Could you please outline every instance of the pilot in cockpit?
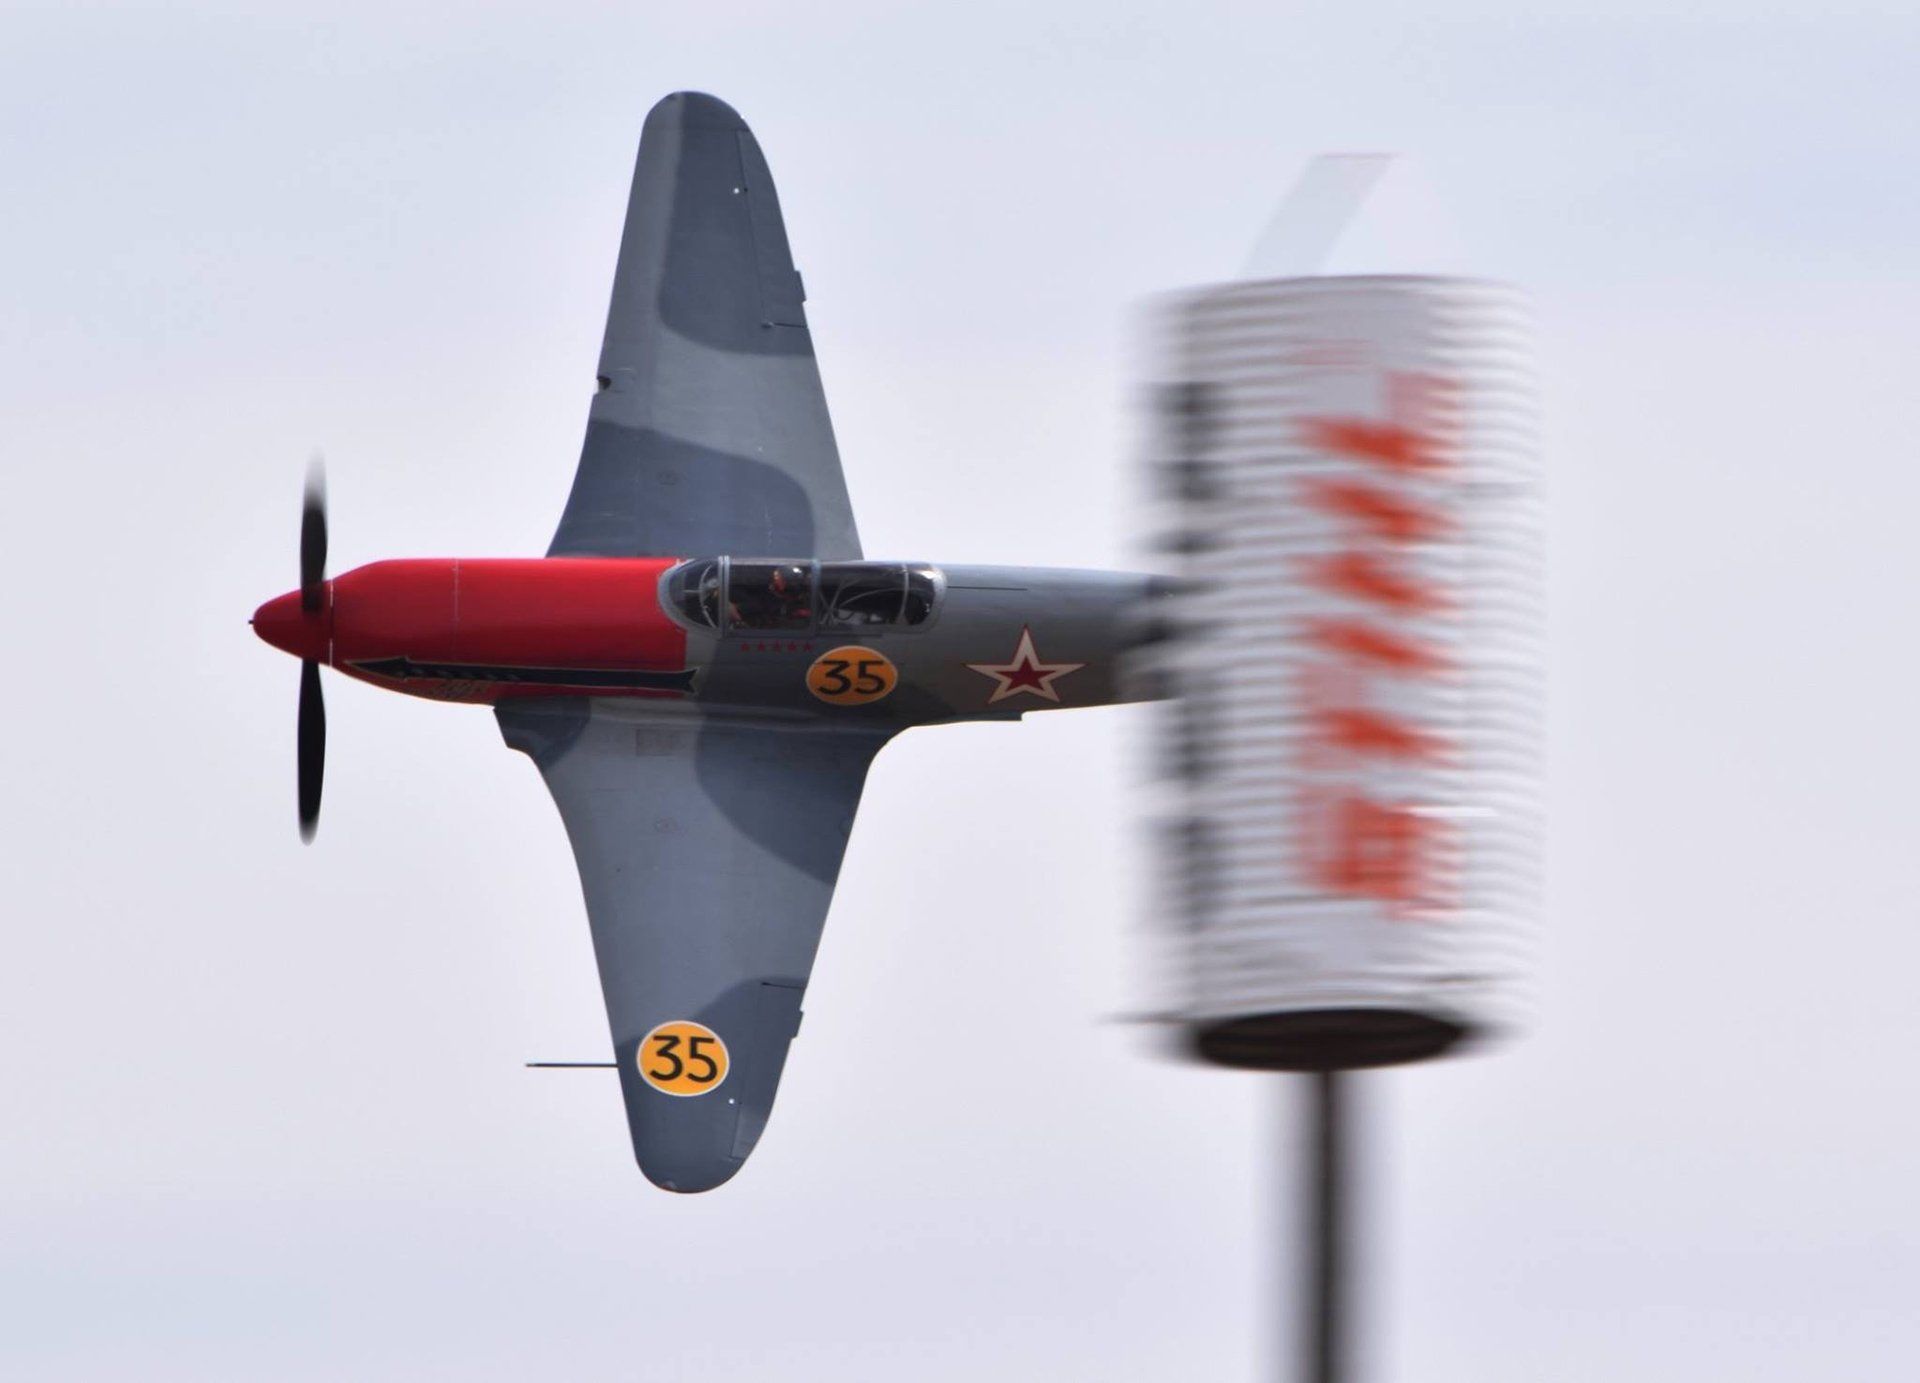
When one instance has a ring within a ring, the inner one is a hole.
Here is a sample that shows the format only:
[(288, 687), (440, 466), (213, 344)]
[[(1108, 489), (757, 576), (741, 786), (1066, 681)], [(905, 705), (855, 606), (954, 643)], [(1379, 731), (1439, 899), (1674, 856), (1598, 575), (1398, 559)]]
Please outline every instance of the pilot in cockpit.
[(805, 580), (796, 580), (789, 568), (777, 566), (772, 569), (768, 585), (769, 612), (775, 625), (782, 627), (804, 625), (810, 621), (809, 594)]
[(804, 628), (810, 621), (809, 582), (801, 569), (784, 566), (769, 566), (762, 581), (745, 580), (746, 571), (736, 565), (729, 606), (731, 623), (738, 627), (761, 629), (785, 629)]

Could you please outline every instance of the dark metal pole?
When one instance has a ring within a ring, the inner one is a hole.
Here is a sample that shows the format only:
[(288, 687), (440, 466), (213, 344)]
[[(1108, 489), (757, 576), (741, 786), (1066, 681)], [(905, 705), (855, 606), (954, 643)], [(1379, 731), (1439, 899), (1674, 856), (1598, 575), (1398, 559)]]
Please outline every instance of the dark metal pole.
[(1306, 1329), (1300, 1334), (1304, 1346), (1301, 1378), (1308, 1383), (1346, 1383), (1349, 1361), (1346, 1308), (1348, 1269), (1348, 1210), (1347, 1115), (1342, 1072), (1312, 1072), (1305, 1162), (1307, 1196)]

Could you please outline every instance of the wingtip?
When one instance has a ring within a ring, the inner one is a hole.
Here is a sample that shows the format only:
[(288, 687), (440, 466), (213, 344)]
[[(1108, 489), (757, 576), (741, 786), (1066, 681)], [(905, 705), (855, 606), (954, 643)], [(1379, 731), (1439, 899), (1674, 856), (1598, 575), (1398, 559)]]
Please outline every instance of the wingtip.
[(694, 1194), (712, 1190), (731, 1180), (744, 1166), (746, 1149), (738, 1148), (740, 1109), (730, 1098), (719, 1094), (701, 1098), (681, 1098), (649, 1090), (631, 1075), (635, 1065), (630, 1058), (621, 1065), (623, 1091), (634, 1159), (644, 1178), (660, 1189), (681, 1194)]
[(636, 1163), (648, 1182), (662, 1190), (683, 1195), (699, 1194), (715, 1189), (731, 1180), (744, 1165), (744, 1161), (726, 1157), (687, 1158), (670, 1156), (662, 1157), (657, 1153), (643, 1157), (636, 1151)]
[(746, 130), (748, 126), (736, 110), (723, 100), (704, 92), (685, 90), (672, 93), (658, 101), (648, 115), (648, 124), (670, 122), (682, 128), (701, 128)]

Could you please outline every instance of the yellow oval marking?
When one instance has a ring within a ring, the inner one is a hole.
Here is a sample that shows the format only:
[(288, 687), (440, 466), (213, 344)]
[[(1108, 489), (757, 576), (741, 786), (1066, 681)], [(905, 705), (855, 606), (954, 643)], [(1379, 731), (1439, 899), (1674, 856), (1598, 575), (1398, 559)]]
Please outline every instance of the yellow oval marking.
[(885, 655), (865, 646), (847, 645), (824, 652), (808, 669), (807, 686), (816, 698), (834, 705), (861, 705), (884, 699), (898, 683), (898, 670)]
[(726, 1044), (712, 1029), (690, 1020), (676, 1020), (657, 1025), (640, 1042), (636, 1057), (638, 1069), (646, 1083), (663, 1093), (675, 1096), (699, 1096), (718, 1088), (724, 1082), (731, 1064)]

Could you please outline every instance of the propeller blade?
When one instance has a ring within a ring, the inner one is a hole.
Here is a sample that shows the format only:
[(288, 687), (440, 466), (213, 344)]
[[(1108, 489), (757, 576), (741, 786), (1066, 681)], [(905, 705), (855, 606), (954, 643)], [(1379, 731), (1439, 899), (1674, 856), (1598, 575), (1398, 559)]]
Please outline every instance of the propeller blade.
[(298, 707), (297, 756), (299, 818), (302, 840), (310, 842), (317, 828), (324, 770), (326, 732), (325, 713), (318, 662), (303, 659)]
[(309, 470), (302, 509), (300, 557), (300, 584), (303, 610), (312, 613), (321, 609), (328, 540), (324, 467), (316, 456)]

